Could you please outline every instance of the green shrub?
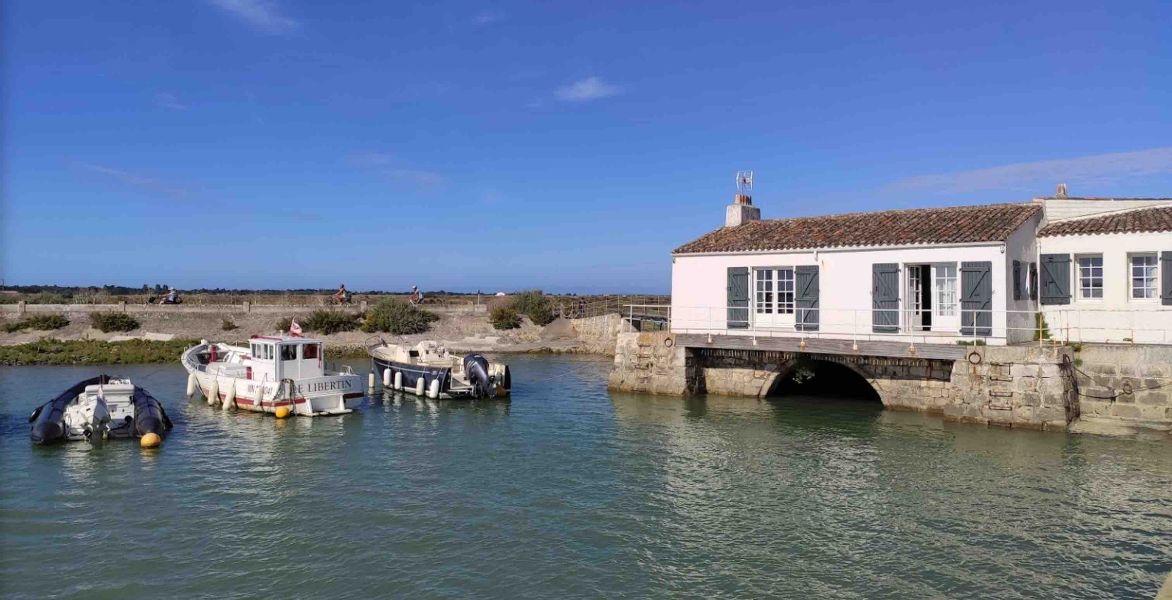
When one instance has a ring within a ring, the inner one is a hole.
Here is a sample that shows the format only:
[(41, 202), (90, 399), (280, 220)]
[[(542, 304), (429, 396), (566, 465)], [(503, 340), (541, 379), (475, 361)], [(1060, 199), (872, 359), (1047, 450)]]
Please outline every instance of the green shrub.
[(366, 333), (385, 332), (397, 335), (420, 333), (427, 331), (430, 322), (438, 320), (438, 315), (420, 309), (401, 299), (393, 298), (382, 300), (375, 304), (367, 313), (361, 329)]
[(292, 322), (292, 317), (284, 317), (277, 320), (274, 324), (274, 328), (279, 332), (287, 332), (291, 326)]
[(520, 327), (521, 323), (521, 317), (512, 306), (498, 306), (491, 311), (489, 319), (495, 329), (502, 330), (514, 329)]
[(516, 312), (528, 316), (533, 323), (540, 326), (546, 325), (556, 319), (553, 301), (539, 290), (521, 292), (513, 299), (512, 306)]
[(358, 315), (341, 311), (321, 310), (316, 310), (305, 318), (301, 325), (305, 330), (328, 334), (355, 330), (358, 326)]
[(222, 319), (222, 330), (229, 331), (237, 329), (238, 327), (232, 320), (228, 319)]
[(97, 312), (91, 314), (91, 321), (94, 327), (103, 332), (128, 332), (140, 327), (139, 321), (127, 314), (119, 312)]
[(5, 331), (11, 333), (25, 329), (44, 330), (53, 330), (62, 328), (68, 326), (70, 322), (67, 318), (61, 315), (36, 315), (38, 316), (29, 317), (13, 323), (6, 324), (4, 327)]

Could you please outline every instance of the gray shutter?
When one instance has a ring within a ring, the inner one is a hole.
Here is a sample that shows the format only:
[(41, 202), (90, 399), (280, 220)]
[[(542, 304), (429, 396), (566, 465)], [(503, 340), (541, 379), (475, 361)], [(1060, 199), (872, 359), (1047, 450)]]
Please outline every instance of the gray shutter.
[(809, 265), (795, 267), (796, 309), (795, 329), (802, 331), (817, 331), (819, 327), (819, 267), (815, 265)]
[(748, 328), (749, 324), (749, 269), (745, 267), (729, 267), (727, 271), (727, 299), (728, 303), (727, 314), (727, 328), (731, 329), (738, 328)]
[(990, 336), (992, 332), (992, 286), (991, 261), (961, 262), (961, 335)]
[(1024, 286), (1022, 284), (1022, 265), (1021, 261), (1015, 260), (1012, 262), (1013, 270), (1013, 299), (1016, 301), (1022, 299), (1022, 291)]
[(899, 265), (894, 263), (884, 263), (882, 264), (873, 264), (873, 288), (872, 292), (873, 304), (873, 331), (880, 333), (894, 333), (899, 331)]
[(1070, 304), (1071, 296), (1070, 290), (1071, 278), (1070, 270), (1071, 257), (1066, 254), (1045, 254), (1041, 256), (1040, 271), (1040, 299), (1042, 305), (1063, 305)]
[(1161, 300), (1161, 305), (1172, 305), (1172, 252), (1164, 251), (1160, 256)]

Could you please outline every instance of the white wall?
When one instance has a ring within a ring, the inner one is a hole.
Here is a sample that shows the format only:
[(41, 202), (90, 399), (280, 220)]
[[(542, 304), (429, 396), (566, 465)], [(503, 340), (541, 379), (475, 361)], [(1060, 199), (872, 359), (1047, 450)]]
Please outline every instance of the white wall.
[[(1158, 253), (1162, 251), (1172, 251), (1172, 232), (1043, 237), (1038, 239), (1038, 254), (1068, 254), (1072, 255), (1070, 288), (1072, 296), (1070, 305), (1045, 305), (1041, 307), (1052, 336), (1063, 340), (1102, 342), (1172, 343), (1172, 306), (1161, 306), (1159, 298), (1148, 300), (1130, 300), (1130, 268), (1127, 256), (1132, 253)], [(1076, 256), (1082, 254), (1101, 254), (1103, 258), (1103, 298), (1099, 300), (1083, 300), (1078, 297), (1078, 269)]]
[(1047, 222), (1053, 222), (1138, 209), (1172, 205), (1172, 199), (1074, 199), (1048, 198), (1042, 200)]
[[(1029, 263), (1037, 261), (1036, 242), (1036, 231), (1042, 217), (1040, 215), (1033, 218), (1013, 234), (1006, 242), (1006, 252), (1004, 256), (1005, 275), (1002, 285), (1006, 295), (1006, 321), (1008, 326), (1007, 338), (1010, 343), (1029, 341), (1033, 339), (1036, 326), (1034, 311), (1037, 311), (1037, 301), (1029, 299), (1029, 288), (1022, 288), (1022, 299), (1014, 301), (1013, 296), (1013, 287), (1014, 283), (1013, 264), (1015, 260), (1020, 261), (1028, 282)], [(995, 305), (995, 310), (1000, 308)]]
[[(839, 249), (795, 252), (677, 255), (673, 257), (672, 280), (672, 330), (676, 332), (704, 332), (752, 335), (803, 335), (791, 328), (765, 331), (761, 328), (727, 329), (727, 268), (732, 267), (750, 267), (818, 265), (820, 273), (820, 331), (809, 336), (850, 339), (860, 332), (858, 339), (908, 339), (917, 341), (953, 343), (957, 334), (884, 334), (871, 332), (872, 286), (872, 265), (878, 263), (901, 263), (901, 304), (906, 277), (902, 264), (915, 264), (953, 262), (959, 263), (966, 261), (988, 261), (992, 263), (994, 337), (1005, 338), (1006, 321), (1004, 311), (1013, 290), (1004, 286), (1013, 275), (1005, 271), (1012, 260), (999, 242), (976, 246), (926, 246), (874, 249)], [(1018, 260), (1033, 260), (1025, 254), (1033, 245), (1017, 241)], [(750, 296), (754, 286), (750, 278)], [(1026, 227), (1032, 233), (1033, 224)]]

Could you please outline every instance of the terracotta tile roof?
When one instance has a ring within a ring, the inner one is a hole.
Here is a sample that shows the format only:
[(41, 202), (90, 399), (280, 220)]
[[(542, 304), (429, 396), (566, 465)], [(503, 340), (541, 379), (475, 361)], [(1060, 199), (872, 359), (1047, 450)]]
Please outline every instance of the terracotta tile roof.
[(739, 226), (718, 229), (674, 250), (674, 254), (804, 249), (836, 247), (963, 243), (1004, 241), (1027, 220), (1041, 212), (1041, 204), (998, 204), (872, 212), (748, 222)]
[(1039, 231), (1039, 237), (1098, 234), (1172, 231), (1172, 206), (1166, 206), (1134, 210), (1095, 217), (1060, 221), (1048, 224)]

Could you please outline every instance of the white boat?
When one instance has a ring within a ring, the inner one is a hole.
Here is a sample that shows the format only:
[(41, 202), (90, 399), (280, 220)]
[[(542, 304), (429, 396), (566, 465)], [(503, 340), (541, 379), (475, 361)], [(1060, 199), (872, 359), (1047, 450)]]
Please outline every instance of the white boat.
[(367, 350), (371, 357), (375, 374), (381, 379), (384, 388), (407, 392), (435, 399), (507, 397), (511, 391), (511, 376), (508, 366), (500, 363), (491, 363), (481, 354), (458, 355), (450, 353), (445, 347), (434, 341), (423, 341), (413, 347), (388, 343), (378, 338), (375, 343), (368, 344)]
[(346, 414), (364, 402), (363, 379), (346, 366), (343, 371), (327, 371), (324, 366), (323, 341), (308, 338), (289, 336), (252, 336), (247, 347), (202, 341), (184, 352), (180, 360), (189, 373), (188, 397), (199, 389), (210, 405), (269, 413), (285, 416), (290, 414), (308, 416)]

